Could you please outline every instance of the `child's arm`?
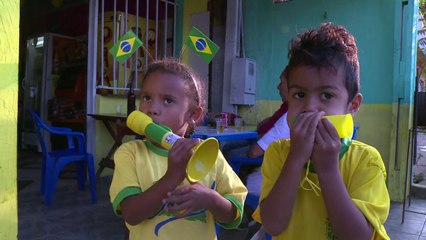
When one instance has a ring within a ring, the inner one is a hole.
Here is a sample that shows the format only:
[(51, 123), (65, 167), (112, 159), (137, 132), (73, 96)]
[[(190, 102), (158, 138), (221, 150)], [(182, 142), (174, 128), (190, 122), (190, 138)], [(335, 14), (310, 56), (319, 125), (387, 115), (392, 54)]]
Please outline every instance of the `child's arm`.
[(131, 196), (123, 200), (120, 206), (123, 217), (126, 222), (132, 225), (136, 225), (155, 214), (163, 205), (162, 200), (167, 197), (167, 193), (173, 190), (184, 180), (186, 171), (186, 165), (193, 152), (192, 148), (201, 141), (198, 139), (185, 139), (181, 138), (175, 143), (169, 153), (168, 160), (168, 168), (164, 176), (160, 179), (152, 186), (143, 193)]
[(248, 157), (253, 158), (259, 157), (263, 155), (264, 154), (264, 150), (260, 147), (258, 143), (255, 143), (251, 145), (247, 154)]
[(319, 120), (323, 113), (324, 112), (307, 112), (300, 115), (292, 126), (290, 126), (291, 144), (290, 151), (288, 155), (284, 166), (279, 176), (269, 194), (260, 204), (260, 213), (263, 226), (267, 232), (273, 235), (277, 235), (286, 230), (287, 227), (292, 215), (292, 211), (296, 199), (297, 191), (305, 163), (307, 162), (311, 155), (314, 143), (315, 131)]
[(168, 198), (164, 200), (164, 203), (167, 204), (167, 211), (171, 212), (178, 211), (183, 211), (176, 217), (184, 217), (189, 214), (193, 212), (197, 211), (201, 209), (205, 209), (211, 212), (215, 219), (219, 222), (223, 223), (227, 223), (231, 222), (235, 219), (236, 215), (236, 209), (234, 205), (228, 200), (222, 196), (216, 191), (205, 186), (199, 183), (195, 183), (188, 186), (174, 190), (168, 194)]
[(356, 207), (351, 199), (342, 179), (339, 168), (339, 158), (340, 140), (333, 126), (326, 120), (319, 122), (312, 157), (312, 161), (316, 169), (328, 215), (332, 226), (335, 233), (339, 239), (371, 239), (373, 233), (373, 229), (371, 225), (364, 216), (360, 210)]

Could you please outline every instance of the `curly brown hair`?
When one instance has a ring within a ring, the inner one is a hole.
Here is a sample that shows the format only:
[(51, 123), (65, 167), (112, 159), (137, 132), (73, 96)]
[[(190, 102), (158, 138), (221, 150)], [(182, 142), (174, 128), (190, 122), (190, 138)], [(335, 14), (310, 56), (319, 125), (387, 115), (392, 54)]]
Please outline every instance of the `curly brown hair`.
[(353, 35), (349, 33), (345, 27), (340, 25), (335, 25), (329, 22), (328, 23), (324, 23), (317, 29), (310, 29), (300, 34), (298, 34), (296, 38), (290, 41), (288, 54), (289, 62), (285, 70), (286, 77), (289, 78), (293, 69), (300, 65), (304, 66), (317, 67), (319, 70), (324, 68), (335, 73), (336, 73), (341, 65), (345, 70), (345, 86), (348, 92), (350, 102), (356, 94), (359, 93), (360, 85), (359, 63), (358, 56), (358, 49)]
[[(176, 75), (183, 80), (186, 87), (184, 92), (191, 102), (190, 109), (191, 110), (201, 107), (204, 111), (206, 103), (204, 96), (205, 96), (205, 88), (204, 83), (197, 73), (189, 66), (184, 63), (178, 59), (169, 57), (156, 61), (149, 65), (147, 70), (143, 77), (142, 86), (144, 81), (151, 73), (158, 72)], [(187, 137), (195, 131), (196, 122), (193, 123), (190, 123), (185, 135)]]

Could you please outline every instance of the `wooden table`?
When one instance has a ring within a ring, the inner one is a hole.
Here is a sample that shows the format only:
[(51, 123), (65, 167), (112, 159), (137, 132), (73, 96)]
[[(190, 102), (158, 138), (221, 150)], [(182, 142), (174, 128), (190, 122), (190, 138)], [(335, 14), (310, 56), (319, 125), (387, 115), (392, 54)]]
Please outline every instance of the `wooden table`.
[[(114, 141), (114, 142), (110, 149), (108, 153), (99, 163), (99, 167), (96, 173), (97, 176), (99, 177), (104, 168), (109, 168), (114, 169), (114, 162), (112, 157), (116, 149), (122, 144), (122, 140), (125, 135), (138, 135), (127, 127), (126, 123), (127, 115), (101, 114), (87, 114), (96, 120), (102, 121), (108, 132)], [(115, 131), (113, 125), (111, 124), (115, 124)]]

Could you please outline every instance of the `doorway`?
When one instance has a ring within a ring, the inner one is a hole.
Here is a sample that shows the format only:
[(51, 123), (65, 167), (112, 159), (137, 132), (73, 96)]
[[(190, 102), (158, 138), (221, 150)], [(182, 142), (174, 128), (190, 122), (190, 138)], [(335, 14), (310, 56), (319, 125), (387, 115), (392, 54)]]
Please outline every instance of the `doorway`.
[[(416, 91), (415, 96), (416, 101), (415, 104), (415, 116), (413, 130), (413, 141), (412, 156), (413, 168), (411, 182), (412, 180), (412, 188), (413, 194), (426, 199), (426, 91)], [(422, 90), (419, 87), (418, 90)]]
[(414, 103), (414, 112), (413, 117), (411, 157), (412, 167), (412, 175), (411, 180), (412, 188), (411, 188), (413, 195), (417, 195), (422, 198), (426, 198), (426, 26), (424, 16), (426, 10), (426, 6), (420, 5), (419, 8), (418, 31), (417, 60), (416, 67), (417, 72), (414, 95), (415, 102)]
[[(86, 114), (86, 80), (87, 56), (88, 8), (88, 2), (84, 0), (54, 1), (25, 1), (21, 2), (20, 20), (21, 26), (20, 31), (19, 82), (18, 105), (18, 151), (33, 150), (37, 151), (39, 148), (32, 119), (28, 111), (33, 110), (49, 125), (71, 128), (76, 131), (85, 132)], [(61, 149), (67, 144), (66, 139), (51, 139), (53, 149)]]

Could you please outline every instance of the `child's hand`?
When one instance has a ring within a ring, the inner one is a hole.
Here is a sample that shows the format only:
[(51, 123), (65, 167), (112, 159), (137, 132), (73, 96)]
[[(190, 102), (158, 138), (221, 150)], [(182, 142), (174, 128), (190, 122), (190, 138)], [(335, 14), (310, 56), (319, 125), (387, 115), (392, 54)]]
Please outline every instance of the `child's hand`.
[(176, 211), (181, 212), (175, 217), (184, 217), (198, 210), (205, 208), (207, 209), (209, 205), (210, 196), (214, 191), (210, 189), (199, 183), (195, 183), (190, 185), (177, 189), (168, 193), (168, 198), (163, 200), (163, 204), (166, 204), (166, 212), (174, 212)]
[(341, 145), (340, 139), (336, 130), (332, 124), (326, 119), (322, 119), (318, 124), (315, 134), (315, 142), (312, 154), (312, 162), (315, 168), (318, 172), (326, 170), (334, 169), (338, 169), (339, 156), (339, 152)]
[(289, 155), (297, 155), (297, 159), (303, 159), (303, 163), (302, 161), (301, 164), (305, 164), (311, 157), (312, 151), (314, 146), (315, 134), (319, 120), (324, 114), (324, 112), (306, 112), (299, 115), (290, 128), (291, 144)]
[(169, 152), (168, 157), (168, 167), (166, 172), (165, 177), (170, 177), (176, 179), (179, 183), (185, 179), (186, 175), (186, 169), (188, 161), (193, 154), (193, 147), (200, 143), (200, 139), (195, 139), (181, 138), (176, 141), (173, 146)]

